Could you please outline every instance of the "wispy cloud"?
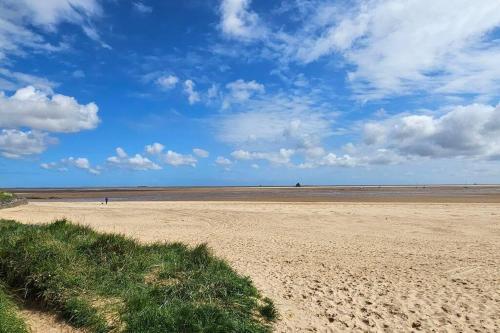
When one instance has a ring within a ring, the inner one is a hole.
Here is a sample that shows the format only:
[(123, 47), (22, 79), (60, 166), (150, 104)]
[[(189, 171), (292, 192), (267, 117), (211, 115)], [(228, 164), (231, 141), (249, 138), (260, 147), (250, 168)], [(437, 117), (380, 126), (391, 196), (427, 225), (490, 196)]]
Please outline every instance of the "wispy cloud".
[[(465, 94), (492, 95), (500, 89), (500, 41), (491, 36), (500, 25), (500, 3), (495, 0), (486, 0), (479, 3), (466, 0), (437, 2), (430, 0), (416, 0), (412, 1), (398, 0), (360, 0), (348, 5), (344, 2), (314, 1), (314, 6), (305, 5), (302, 1), (279, 8), (289, 16), (292, 12), (298, 20), (288, 27), (274, 26), (272, 20), (265, 25), (266, 35), (258, 34), (250, 40), (259, 41), (253, 47), (261, 50), (261, 54), (282, 64), (291, 63), (307, 64), (335, 57), (342, 57), (347, 65), (347, 82), (354, 91), (356, 98), (364, 101), (411, 94)], [(252, 14), (252, 21), (258, 20), (258, 16), (250, 10), (250, 1), (233, 1), (233, 7)], [(235, 19), (235, 27), (242, 27), (240, 34), (244, 35), (246, 25)], [(227, 21), (227, 15), (221, 15), (221, 26)], [(229, 24), (226, 33), (231, 30)], [(234, 28), (236, 37), (238, 29)]]
[(148, 6), (143, 3), (144, 2), (137, 1), (132, 4), (134, 10), (142, 14), (148, 14), (152, 13), (153, 9), (151, 6)]

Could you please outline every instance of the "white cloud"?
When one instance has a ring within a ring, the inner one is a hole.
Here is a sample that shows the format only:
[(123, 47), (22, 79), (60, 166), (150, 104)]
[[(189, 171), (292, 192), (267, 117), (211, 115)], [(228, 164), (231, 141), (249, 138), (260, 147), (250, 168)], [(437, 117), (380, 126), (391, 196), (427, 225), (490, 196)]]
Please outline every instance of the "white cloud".
[(323, 166), (330, 167), (352, 167), (359, 166), (360, 162), (355, 158), (348, 155), (338, 156), (333, 153), (328, 153), (320, 158), (307, 161), (298, 165), (299, 168), (314, 168)]
[(52, 0), (48, 1), (30, 0), (6, 0), (7, 4), (11, 5), (15, 3), (18, 8), (23, 8), (23, 14), (30, 17), (33, 23), (37, 25), (43, 26), (49, 29), (54, 29), (56, 25), (62, 22), (79, 23), (84, 22), (87, 18), (102, 15), (102, 9), (97, 0)]
[(231, 95), (235, 100), (242, 101), (248, 100), (252, 95), (254, 93), (264, 93), (265, 89), (264, 85), (259, 83), (254, 80), (247, 82), (241, 79), (237, 80), (226, 85), (229, 90)]
[(215, 161), (216, 164), (220, 166), (226, 167), (226, 168), (232, 165), (232, 161), (222, 156), (218, 156)]
[(264, 93), (265, 89), (264, 85), (259, 83), (254, 80), (247, 82), (241, 79), (236, 80), (236, 81), (228, 83), (226, 86), (229, 92), (228, 96), (225, 97), (223, 104), (223, 108), (226, 109), (231, 105), (229, 104), (237, 102), (240, 103), (246, 101), (255, 94), (260, 93)]
[(238, 160), (251, 160), (252, 158), (252, 153), (248, 151), (242, 150), (236, 150), (238, 151), (234, 151), (231, 153), (232, 157)]
[(0, 154), (5, 157), (10, 158), (19, 158), (31, 155), (39, 154), (45, 151), (49, 145), (57, 143), (57, 139), (50, 137), (48, 134), (36, 131), (22, 131), (14, 129), (2, 129), (0, 132)]
[(209, 100), (216, 98), (219, 96), (219, 89), (217, 85), (213, 84), (212, 84), (210, 88), (209, 88), (207, 92), (207, 96)]
[(80, 70), (75, 70), (72, 74), (73, 77), (78, 78), (85, 78), (86, 76), (84, 71)]
[[(281, 24), (271, 31), (271, 25), (259, 19), (256, 13), (250, 11), (250, 0), (222, 1), (221, 10), (221, 27), (225, 35), (247, 41), (260, 42), (252, 45), (255, 56), (274, 59), (286, 69), (289, 62), (310, 63), (325, 58), (341, 65), (347, 72), (347, 79), (359, 100), (376, 99), (400, 95), (425, 93), (454, 95), (459, 94), (475, 94), (488, 97), (500, 91), (500, 40), (497, 35), (500, 24), (500, 2), (496, 0), (471, 1), (467, 0), (446, 1), (422, 0), (381, 0), (331, 1), (291, 2), (279, 9), (294, 24)], [(307, 84), (307, 80), (296, 80), (298, 87)], [(249, 53), (248, 47), (241, 52)], [(231, 52), (240, 56), (240, 52)]]
[(0, 127), (9, 128), (20, 128), (27, 127), (38, 130), (42, 130), (52, 132), (77, 132), (83, 130), (94, 129), (99, 124), (98, 109), (97, 105), (93, 103), (83, 105), (78, 103), (73, 97), (57, 94), (50, 96), (46, 93), (36, 89), (32, 85), (18, 90), (10, 98), (0, 91)]
[(55, 170), (63, 172), (64, 171), (68, 171), (68, 168), (65, 166), (60, 165), (58, 162), (49, 162), (47, 163), (42, 163), (41, 162), (40, 167), (47, 170)]
[(96, 175), (100, 174), (100, 167), (92, 167), (88, 159), (81, 157), (76, 158), (72, 157), (68, 157), (70, 158), (65, 158), (60, 160), (59, 162), (55, 162), (43, 163), (40, 165), (41, 167), (48, 170), (52, 169), (60, 171), (67, 171), (69, 167), (73, 167), (84, 170), (92, 174)]
[(283, 48), (293, 58), (306, 63), (315, 61), (322, 57), (336, 53), (343, 55), (349, 64), (354, 65), (354, 69), (349, 72), (349, 79), (358, 94), (364, 98), (375, 98), (416, 92), (463, 93), (486, 94), (497, 91), (500, 87), (500, 43), (488, 34), (500, 26), (500, 2), (496, 0), (472, 1), (467, 0), (447, 1), (419, 0), (363, 0), (348, 8), (345, 4), (322, 3), (317, 10), (296, 33), (282, 36)]
[(152, 12), (153, 10), (154, 9), (150, 6), (148, 6), (143, 3), (139, 1), (133, 3), (133, 9), (142, 14), (148, 14)]
[[(328, 151), (321, 145), (321, 140), (294, 140), (288, 137), (281, 141), (288, 148), (273, 149), (271, 144), (262, 145), (262, 150), (237, 149), (230, 154), (237, 161), (267, 161), (272, 164), (301, 168), (336, 167), (367, 167), (377, 165), (391, 165), (422, 160), (450, 160), (456, 158), (488, 161), (489, 160), (500, 160), (500, 104), (496, 106), (477, 103), (463, 106), (451, 106), (434, 111), (424, 110), (414, 113), (405, 113), (367, 122), (360, 127), (358, 132), (360, 140), (357, 144), (348, 143), (342, 147), (343, 153)], [(235, 140), (236, 144), (245, 145), (245, 141)], [(275, 139), (280, 136), (269, 136)]]
[(92, 29), (94, 39), (100, 39), (95, 29), (91, 26), (92, 20), (102, 15), (102, 8), (96, 0), (52, 0), (48, 1), (32, 0), (4, 0), (0, 2), (0, 58), (6, 58), (8, 54), (21, 55), (25, 54), (25, 48), (40, 51), (58, 51), (68, 47), (63, 43), (58, 45), (52, 44), (44, 38), (42, 34), (32, 28), (35, 27), (48, 31), (53, 32), (60, 23), (69, 23), (81, 26), (87, 36)]
[(145, 149), (147, 153), (152, 155), (156, 155), (161, 154), (165, 147), (163, 144), (159, 143), (154, 143), (151, 145), (147, 145), (145, 148)]
[(197, 161), (192, 155), (187, 155), (181, 154), (170, 150), (165, 154), (163, 154), (162, 159), (165, 163), (174, 166), (181, 166), (186, 165), (194, 167), (196, 167)]
[(98, 32), (96, 27), (90, 24), (88, 24), (83, 26), (82, 25), (82, 29), (85, 34), (91, 39), (99, 44), (104, 48), (109, 49), (113, 49), (110, 45), (103, 41), (99, 33)]
[(189, 103), (190, 104), (192, 105), (200, 101), (200, 97), (198, 92), (196, 92), (195, 87), (195, 83), (191, 80), (186, 80), (184, 83), (184, 92), (187, 94)]
[(221, 0), (220, 10), (221, 16), (220, 28), (227, 37), (244, 40), (250, 40), (264, 37), (266, 35), (266, 31), (262, 24), (258, 15), (249, 9), (252, 0)]
[(215, 117), (219, 140), (240, 148), (255, 150), (287, 148), (296, 149), (316, 145), (323, 139), (332, 134), (331, 126), (333, 119), (333, 113), (325, 110), (324, 106), (307, 96), (302, 95), (298, 96), (292, 95), (279, 94), (275, 95), (267, 95), (249, 100), (237, 108), (238, 112)]
[(149, 159), (139, 154), (132, 156), (128, 156), (124, 149), (119, 146), (116, 150), (116, 156), (107, 157), (107, 161), (110, 165), (122, 168), (144, 171), (147, 170), (160, 170), (161, 168), (159, 165), (153, 162)]
[(170, 75), (166, 76), (162, 76), (160, 77), (155, 81), (157, 85), (161, 87), (162, 89), (169, 90), (175, 88), (175, 87), (179, 81), (178, 77), (177, 77), (173, 75)]
[(12, 71), (5, 68), (0, 68), (0, 90), (14, 91), (20, 88), (27, 86), (32, 86), (44, 92), (48, 93), (52, 93), (54, 88), (59, 85), (58, 84), (49, 80), (48, 79), (25, 73)]
[[(177, 167), (178, 166), (188, 165), (189, 166), (196, 167), (197, 159), (193, 156), (189, 154), (181, 154), (171, 150), (168, 150), (165, 154), (164, 152), (165, 146), (160, 143), (154, 143), (151, 145), (147, 145), (144, 150), (149, 154), (155, 156), (163, 163)], [(199, 149), (194, 148), (193, 151), (197, 156), (199, 152), (202, 156), (204, 153), (209, 154), (206, 151)]]
[(193, 153), (197, 156), (201, 158), (208, 158), (210, 154), (209, 153), (209, 152), (203, 149), (198, 148), (194, 148), (193, 151)]
[(438, 158), (455, 157), (466, 157), (486, 159), (496, 159), (500, 157), (500, 105), (494, 106), (482, 104), (471, 104), (464, 106), (449, 107), (430, 114), (406, 114), (391, 117), (387, 119), (368, 123), (363, 128), (365, 142), (368, 146), (396, 152), (402, 156)]
[(117, 148), (116, 149), (117, 157), (123, 159), (123, 158), (127, 158), (128, 155), (127, 154), (123, 148), (119, 147)]
[(268, 161), (273, 164), (291, 164), (291, 158), (296, 152), (292, 149), (286, 149), (282, 148), (277, 152), (251, 152), (243, 150), (238, 150), (231, 153), (231, 155), (234, 159), (241, 160), (264, 160)]

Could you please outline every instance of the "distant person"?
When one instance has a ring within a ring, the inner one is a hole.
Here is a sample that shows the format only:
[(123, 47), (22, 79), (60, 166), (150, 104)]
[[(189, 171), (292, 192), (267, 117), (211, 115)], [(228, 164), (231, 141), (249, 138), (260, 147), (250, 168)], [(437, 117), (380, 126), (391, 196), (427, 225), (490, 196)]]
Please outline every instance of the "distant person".
[(107, 206), (108, 202), (108, 197), (106, 197), (105, 199), (105, 203)]

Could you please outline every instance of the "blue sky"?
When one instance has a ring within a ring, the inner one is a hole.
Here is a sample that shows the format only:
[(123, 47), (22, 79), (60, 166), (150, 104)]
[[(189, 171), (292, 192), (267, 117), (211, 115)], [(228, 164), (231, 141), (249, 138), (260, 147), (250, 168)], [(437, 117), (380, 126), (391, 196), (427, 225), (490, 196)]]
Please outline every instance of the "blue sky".
[(329, 184), (499, 183), (500, 177), (500, 3), (496, 0), (473, 1), (390, 0), (329, 1), (325, 0), (266, 1), (256, 0), (172, 1), (132, 0), (0, 0), (0, 186), (244, 185)]

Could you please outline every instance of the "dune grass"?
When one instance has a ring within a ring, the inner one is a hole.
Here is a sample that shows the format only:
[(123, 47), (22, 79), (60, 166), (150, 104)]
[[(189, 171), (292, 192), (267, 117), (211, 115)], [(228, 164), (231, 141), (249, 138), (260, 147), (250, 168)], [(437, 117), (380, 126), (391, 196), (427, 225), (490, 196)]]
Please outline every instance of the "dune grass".
[(28, 333), (27, 328), (23, 320), (19, 317), (18, 312), (17, 306), (13, 303), (8, 295), (4, 287), (0, 282), (0, 333)]
[(0, 203), (7, 203), (12, 201), (16, 198), (15, 197), (12, 193), (6, 192), (1, 192), (0, 190)]
[(268, 332), (277, 314), (272, 301), (261, 297), (249, 279), (234, 272), (227, 263), (214, 257), (204, 244), (192, 249), (178, 243), (144, 245), (120, 235), (98, 233), (86, 227), (74, 225), (64, 220), (45, 225), (25, 225), (12, 221), (0, 220), (0, 278), (4, 283), (47, 309), (57, 312), (71, 325), (85, 328), (92, 332), (133, 332), (137, 333), (158, 332)]

